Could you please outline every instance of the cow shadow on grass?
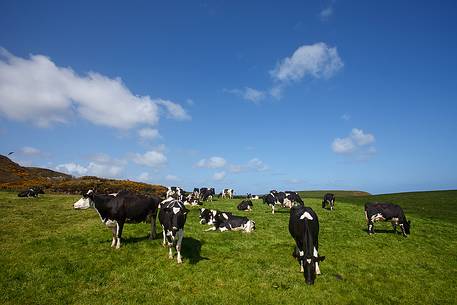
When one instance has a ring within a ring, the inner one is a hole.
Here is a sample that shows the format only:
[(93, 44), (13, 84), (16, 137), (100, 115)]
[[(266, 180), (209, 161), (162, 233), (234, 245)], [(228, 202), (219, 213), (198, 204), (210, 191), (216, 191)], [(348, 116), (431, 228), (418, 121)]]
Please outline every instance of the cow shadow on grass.
[(188, 259), (189, 263), (192, 264), (197, 264), (199, 261), (204, 260), (209, 260), (209, 258), (203, 257), (201, 255), (201, 248), (203, 244), (202, 242), (198, 240), (191, 237), (184, 237), (182, 243), (182, 248), (181, 252), (184, 258)]
[[(375, 234), (379, 233), (384, 234), (394, 234), (394, 233), (398, 234), (402, 234), (400, 230), (399, 232), (398, 229), (395, 233), (393, 229), (376, 229), (374, 230)], [(362, 229), (362, 231), (366, 233), (367, 235), (368, 233), (368, 229)]]

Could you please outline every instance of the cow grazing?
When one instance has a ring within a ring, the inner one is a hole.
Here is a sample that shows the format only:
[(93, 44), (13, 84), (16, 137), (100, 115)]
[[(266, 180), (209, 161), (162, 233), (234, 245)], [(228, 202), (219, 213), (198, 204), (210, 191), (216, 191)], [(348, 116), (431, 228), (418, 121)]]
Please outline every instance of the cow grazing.
[(322, 208), (326, 208), (326, 205), (329, 204), (330, 210), (333, 210), (334, 208), (335, 198), (334, 194), (328, 193), (326, 193), (323, 198), (322, 204)]
[(239, 205), (238, 203), (237, 209), (241, 211), (251, 211), (253, 206), (253, 204), (251, 200), (243, 200)]
[(177, 253), (177, 262), (182, 264), (181, 251), (181, 247), (182, 241), (184, 234), (184, 227), (189, 210), (186, 209), (181, 201), (177, 200), (168, 201), (162, 202), (159, 214), (159, 220), (162, 226), (163, 230), (163, 244), (164, 246), (168, 245), (169, 249), (169, 258), (173, 259), (172, 247), (175, 246)]
[(159, 199), (155, 197), (140, 196), (128, 191), (123, 191), (113, 198), (111, 195), (107, 195), (95, 194), (91, 189), (82, 197), (89, 198), (93, 202), (93, 206), (98, 213), (103, 223), (112, 230), (112, 242), (111, 247), (121, 248), (121, 239), (123, 228), (125, 223), (137, 223), (145, 221), (151, 222), (151, 229), (150, 238), (153, 239), (156, 237), (156, 221)]
[(222, 198), (227, 198), (231, 199), (233, 198), (234, 190), (232, 189), (223, 189), (222, 194)]
[(285, 191), (284, 193), (286, 194), (286, 198), (293, 203), (296, 203), (304, 205), (304, 203), (303, 201), (297, 192), (291, 191)]
[(212, 201), (213, 197), (215, 194), (215, 189), (213, 188), (200, 188), (200, 200), (203, 201)]
[(318, 244), (319, 224), (317, 214), (310, 208), (302, 205), (292, 206), (290, 211), (289, 228), (289, 232), (294, 239), (296, 244), (296, 247), (293, 254), (297, 259), (299, 263), (301, 272), (303, 272), (306, 283), (310, 285), (314, 284), (316, 274), (320, 274), (319, 262), (324, 260), (325, 256), (319, 256), (318, 251)]
[[(272, 209), (272, 214), (274, 214), (275, 210), (275, 205), (279, 205), (282, 207), (290, 208), (295, 204), (293, 203), (298, 202), (303, 205), (301, 198), (294, 192), (289, 192), (289, 197), (287, 193), (283, 192), (278, 192), (275, 190), (271, 190), (270, 193), (262, 197), (264, 203), (268, 204)], [(298, 196), (298, 201), (297, 199)]]
[(410, 221), (407, 221), (406, 217), (401, 207), (395, 204), (374, 202), (374, 203), (369, 202), (365, 204), (365, 215), (368, 225), (368, 234), (374, 234), (374, 221), (391, 221), (395, 234), (397, 232), (396, 228), (398, 224), (404, 237), (407, 237), (407, 234), (410, 234)]
[(279, 203), (275, 196), (271, 193), (262, 197), (263, 201), (264, 204), (268, 204), (272, 210), (272, 214), (276, 213), (275, 212), (275, 205)]

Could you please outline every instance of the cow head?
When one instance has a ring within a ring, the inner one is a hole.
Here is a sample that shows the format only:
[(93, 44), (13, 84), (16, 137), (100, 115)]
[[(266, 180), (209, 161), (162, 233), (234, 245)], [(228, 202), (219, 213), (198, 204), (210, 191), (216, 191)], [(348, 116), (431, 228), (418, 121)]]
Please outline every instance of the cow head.
[(403, 224), (404, 231), (406, 234), (410, 234), (410, 231), (411, 221), (405, 221)]
[(200, 224), (210, 224), (211, 216), (211, 211), (209, 209), (201, 208), (200, 211)]
[(73, 209), (89, 209), (87, 208), (91, 207), (91, 200), (88, 198), (81, 197), (78, 201), (74, 203), (73, 207), (75, 208)]
[(311, 256), (313, 257), (307, 258), (303, 257), (301, 258), (303, 266), (305, 282), (309, 285), (313, 285), (316, 277), (316, 273), (318, 264), (325, 259), (325, 256), (321, 256), (317, 257)]
[(249, 220), (245, 225), (244, 227), (245, 231), (249, 233), (255, 230), (255, 222), (253, 220)]

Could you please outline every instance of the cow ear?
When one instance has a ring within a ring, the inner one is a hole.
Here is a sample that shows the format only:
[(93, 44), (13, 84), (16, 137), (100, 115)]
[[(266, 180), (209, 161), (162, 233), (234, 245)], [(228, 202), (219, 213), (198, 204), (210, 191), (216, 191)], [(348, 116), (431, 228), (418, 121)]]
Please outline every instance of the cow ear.
[(325, 260), (325, 256), (319, 256), (317, 259), (317, 261), (324, 261)]
[(191, 210), (189, 210), (186, 208), (184, 208), (184, 214), (186, 214)]

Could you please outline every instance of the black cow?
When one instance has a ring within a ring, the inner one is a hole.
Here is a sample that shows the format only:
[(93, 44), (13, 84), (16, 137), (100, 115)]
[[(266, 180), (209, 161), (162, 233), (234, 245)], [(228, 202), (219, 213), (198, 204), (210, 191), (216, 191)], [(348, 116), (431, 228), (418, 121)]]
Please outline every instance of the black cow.
[(182, 240), (184, 235), (184, 227), (189, 210), (185, 208), (183, 203), (178, 200), (170, 200), (172, 201), (162, 202), (159, 214), (159, 220), (162, 226), (163, 230), (163, 244), (164, 246), (168, 245), (169, 249), (169, 258), (173, 259), (172, 247), (175, 246), (177, 253), (177, 262), (182, 264), (181, 252), (180, 254)]
[(374, 221), (391, 221), (395, 234), (397, 231), (395, 226), (400, 225), (401, 231), (404, 237), (407, 237), (407, 234), (410, 234), (410, 221), (407, 221), (406, 217), (402, 209), (399, 205), (387, 203), (371, 202), (365, 203), (365, 214), (368, 225), (368, 234), (374, 234)]
[(124, 223), (137, 223), (145, 221), (151, 222), (151, 229), (150, 238), (153, 239), (156, 237), (156, 223), (157, 211), (159, 203), (159, 199), (155, 197), (140, 196), (128, 191), (121, 191), (116, 196), (96, 194), (91, 190), (82, 196), (85, 198), (90, 198), (102, 221), (106, 226), (112, 229), (112, 242), (111, 247), (121, 248), (121, 239)]
[(290, 211), (289, 228), (289, 232), (294, 239), (296, 244), (296, 247), (293, 254), (298, 260), (300, 267), (300, 271), (304, 273), (304, 277), (307, 284), (313, 285), (317, 273), (320, 275), (319, 262), (324, 260), (325, 256), (319, 256), (318, 251), (318, 244), (319, 224), (317, 214), (310, 208), (302, 205), (292, 206)]
[(243, 200), (239, 205), (238, 203), (237, 209), (241, 211), (241, 210), (243, 211), (247, 211), (245, 210), (251, 211), (251, 210), (253, 206), (253, 204), (251, 200)]
[(333, 210), (334, 208), (335, 198), (334, 194), (330, 193), (326, 193), (323, 198), (322, 204), (322, 208), (326, 208), (326, 205), (329, 204), (330, 208), (330, 210)]
[(200, 188), (200, 200), (203, 201), (208, 201), (206, 200), (212, 201), (213, 197), (215, 194), (215, 189), (213, 188), (208, 188), (204, 187), (206, 188)]

